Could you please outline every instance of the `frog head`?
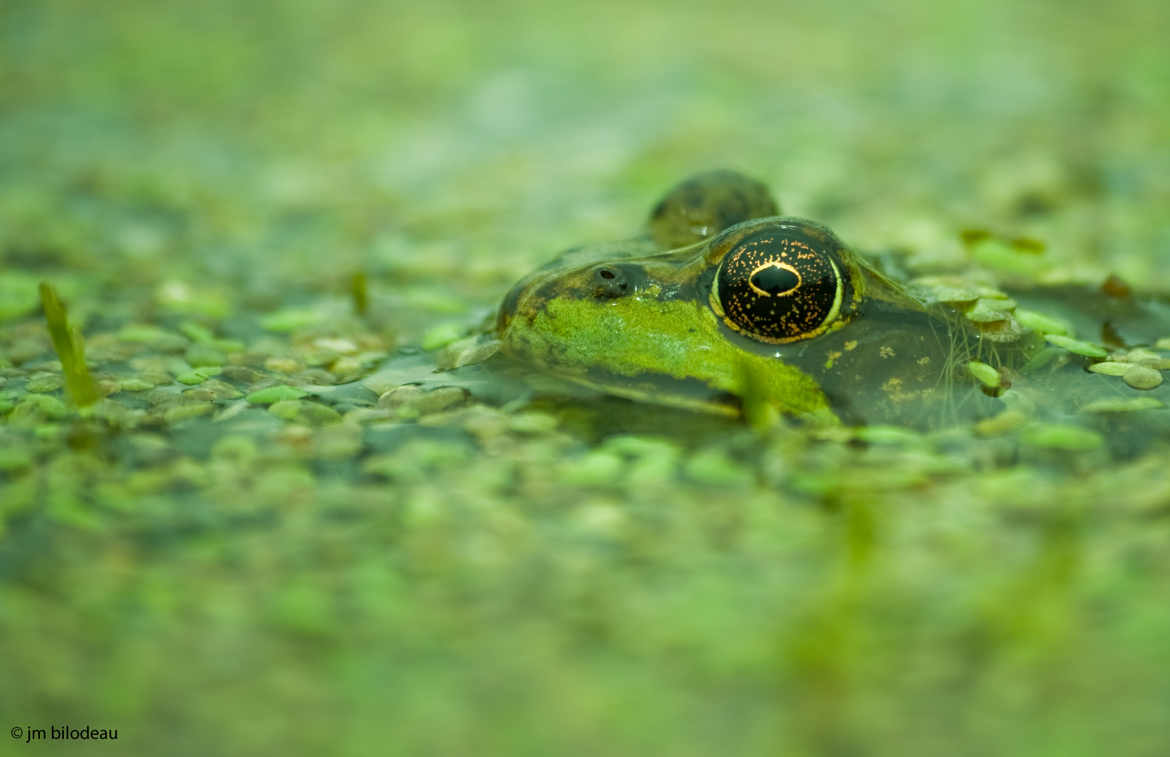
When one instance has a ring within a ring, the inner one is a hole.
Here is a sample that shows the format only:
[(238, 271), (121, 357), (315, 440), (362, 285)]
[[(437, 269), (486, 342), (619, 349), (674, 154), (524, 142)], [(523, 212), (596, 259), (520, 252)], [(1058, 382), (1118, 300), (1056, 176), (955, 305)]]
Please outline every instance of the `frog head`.
[[(571, 250), (519, 282), (506, 297), (498, 313), (497, 332), (503, 351), (533, 366), (608, 393), (635, 399), (735, 415), (761, 404), (788, 415), (834, 422), (916, 422), (946, 390), (959, 349), (971, 341), (970, 329), (947, 312), (927, 306), (848, 249), (828, 228), (808, 220), (774, 215), (743, 219), (774, 202), (742, 202), (746, 178), (712, 198), (716, 208), (692, 212), (706, 194), (692, 194), (687, 182), (666, 197), (651, 215), (651, 235), (621, 243)], [(664, 210), (681, 205), (692, 210), (671, 212), (686, 223), (660, 223)], [(663, 244), (692, 241), (678, 249), (662, 250)], [(714, 184), (725, 185), (729, 177), (721, 171)], [(700, 214), (707, 222), (697, 225), (691, 221)]]

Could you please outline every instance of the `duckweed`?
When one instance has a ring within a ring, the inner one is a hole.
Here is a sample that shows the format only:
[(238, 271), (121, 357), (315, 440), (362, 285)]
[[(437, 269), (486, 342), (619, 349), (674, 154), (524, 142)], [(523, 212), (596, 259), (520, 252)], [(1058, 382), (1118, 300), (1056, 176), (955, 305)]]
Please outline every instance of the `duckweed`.
[(289, 333), (307, 328), (321, 323), (329, 316), (321, 307), (297, 307), (283, 309), (267, 315), (260, 319), (260, 326), (269, 331), (280, 333)]
[(145, 324), (130, 324), (121, 328), (117, 333), (118, 339), (127, 342), (137, 342), (147, 345), (161, 352), (177, 352), (186, 348), (189, 341), (184, 337), (156, 326)]
[(171, 424), (177, 424), (197, 418), (211, 413), (214, 409), (214, 405), (210, 402), (203, 401), (184, 405), (173, 406), (165, 410), (163, 416), (166, 423)]
[(548, 433), (557, 428), (560, 423), (556, 416), (548, 413), (530, 411), (511, 415), (506, 422), (507, 428), (514, 432), (524, 434), (541, 434)]
[(51, 373), (38, 373), (28, 378), (25, 387), (26, 391), (37, 393), (46, 393), (55, 391), (63, 386), (64, 381), (62, 375)]
[(1130, 363), (1134, 363), (1158, 370), (1170, 370), (1170, 359), (1150, 350), (1139, 348), (1134, 348), (1125, 353), (1124, 360)]
[(148, 390), (154, 388), (157, 384), (154, 382), (145, 380), (141, 378), (130, 377), (119, 381), (119, 390), (127, 392), (139, 392)]
[(1128, 363), (1108, 361), (1098, 362), (1087, 367), (1092, 372), (1109, 376), (1123, 376), (1132, 366)]
[(699, 451), (686, 460), (683, 467), (684, 474), (697, 483), (709, 486), (737, 488), (750, 486), (754, 479), (752, 471), (732, 458), (727, 452), (717, 449), (708, 449)]
[(205, 381), (207, 377), (202, 374), (195, 371), (189, 371), (180, 374), (175, 378), (179, 382), (188, 385), (197, 385)]
[(974, 427), (975, 433), (981, 436), (990, 437), (1005, 435), (1014, 431), (1027, 424), (1031, 419), (1030, 415), (1015, 409), (1007, 409), (990, 418), (977, 422)]
[(35, 310), (39, 302), (38, 293), (38, 281), (34, 275), (22, 271), (6, 270), (0, 273), (0, 322), (27, 315)]
[(312, 401), (295, 399), (275, 401), (267, 410), (273, 415), (288, 421), (298, 422), (316, 426), (340, 422), (342, 416), (337, 411), (330, 407)]
[(626, 464), (621, 456), (602, 448), (585, 454), (578, 458), (566, 461), (561, 467), (560, 478), (568, 484), (590, 486), (617, 486), (621, 481)]
[(20, 423), (38, 419), (56, 420), (65, 418), (70, 414), (69, 410), (61, 400), (51, 395), (37, 394), (30, 393), (26, 395), (22, 401), (16, 404), (9, 416), (9, 423)]
[(1045, 334), (1046, 341), (1064, 349), (1071, 353), (1092, 358), (1106, 358), (1108, 354), (1103, 348), (1098, 345), (1058, 334)]
[(197, 344), (210, 344), (216, 340), (211, 330), (200, 324), (192, 321), (187, 321), (179, 325), (179, 331), (193, 342)]
[(983, 265), (1006, 274), (1028, 277), (1042, 273), (1051, 265), (1044, 257), (1024, 250), (1003, 240), (993, 237), (987, 237), (974, 244), (971, 248), (971, 255), (973, 259)]
[(989, 388), (996, 388), (1000, 386), (1002, 380), (998, 370), (992, 366), (978, 361), (970, 361), (967, 365), (971, 373), (980, 383)]
[(1046, 335), (1050, 334), (1071, 337), (1072, 329), (1066, 322), (1042, 313), (1018, 307), (1014, 312), (1015, 317), (1021, 325), (1026, 328)]
[(426, 414), (442, 411), (460, 404), (468, 399), (469, 393), (464, 387), (442, 386), (427, 390), (415, 385), (404, 385), (388, 392), (379, 398), (378, 406), (391, 409), (405, 410), (418, 414)]
[(425, 350), (430, 351), (439, 349), (455, 342), (465, 335), (466, 329), (465, 324), (460, 322), (446, 322), (429, 329), (424, 335), (421, 341), (421, 347)]
[(264, 366), (267, 370), (290, 375), (298, 373), (304, 369), (303, 363), (297, 359), (286, 357), (270, 357), (265, 360)]
[[(125, 751), (147, 754), (710, 754), (1165, 754), (1170, 527), (1166, 383), (1143, 392), (1083, 368), (1099, 360), (1163, 370), (1170, 330), (1141, 292), (1170, 289), (1163, 260), (1166, 98), (1156, 96), (1170, 69), (1158, 39), (1166, 3), (1007, 5), (890, 4), (891, 25), (842, 2), (774, 11), (762, 4), (524, 4), (505, 13), (467, 3), (236, 3), (62, 2), (0, 5), (0, 584), (0, 681), (0, 709), (19, 723), (118, 726)], [(644, 218), (646, 198), (683, 173), (730, 160), (778, 188), (785, 209), (836, 225), (865, 251), (899, 243), (908, 251), (879, 256), (894, 275), (949, 271), (953, 306), (1047, 334), (1103, 341), (1109, 355), (1089, 357), (1049, 343), (1017, 371), (1010, 344), (981, 341), (945, 373), (959, 415), (985, 419), (928, 430), (855, 428), (777, 418), (765, 392), (752, 392), (756, 425), (570, 393), (514, 376), (476, 329), (513, 282), (567, 244), (617, 238)], [(100, 397), (79, 413), (37, 300), (40, 279), (58, 287)], [(1112, 331), (1079, 298), (1098, 294), (1108, 265), (1135, 284), (1129, 296), (1102, 300)], [(966, 361), (1004, 368), (1013, 385), (996, 399), (982, 392)], [(1002, 232), (955, 238), (954, 215)], [(1044, 256), (1010, 240), (1027, 232), (1051, 242)], [(970, 261), (991, 263), (1017, 308)], [(378, 396), (412, 384), (395, 407), (372, 407)]]
[(1015, 303), (1009, 300), (1005, 301), (996, 299), (980, 298), (965, 314), (968, 320), (977, 323), (990, 323), (1012, 319)]
[(201, 389), (209, 394), (211, 398), (217, 401), (235, 399), (242, 397), (242, 393), (237, 389), (229, 384), (215, 378), (209, 378), (200, 385)]
[(914, 430), (895, 426), (879, 425), (872, 425), (854, 429), (853, 438), (870, 444), (885, 445), (894, 445), (901, 446), (922, 444), (922, 435)]
[(0, 473), (6, 473), (10, 474), (24, 470), (31, 466), (34, 458), (30, 450), (10, 443), (0, 445)]
[(1066, 424), (1047, 423), (1028, 426), (1021, 431), (1020, 438), (1027, 445), (1055, 450), (1075, 452), (1095, 450), (1103, 446), (1104, 440), (1100, 433), (1082, 427)]
[(248, 394), (245, 399), (250, 403), (268, 405), (282, 401), (300, 399), (308, 395), (306, 391), (291, 386), (282, 384), (258, 390)]
[(227, 357), (225, 353), (211, 345), (207, 344), (196, 343), (187, 349), (185, 357), (188, 363), (197, 368), (199, 367), (222, 366), (227, 362)]
[(1088, 403), (1080, 408), (1081, 412), (1090, 413), (1129, 413), (1162, 408), (1166, 406), (1162, 401), (1149, 397), (1138, 397), (1126, 399), (1108, 399), (1098, 400)]
[(1134, 389), (1145, 390), (1151, 390), (1161, 385), (1163, 381), (1162, 375), (1158, 370), (1141, 365), (1132, 365), (1121, 375), (1124, 382)]

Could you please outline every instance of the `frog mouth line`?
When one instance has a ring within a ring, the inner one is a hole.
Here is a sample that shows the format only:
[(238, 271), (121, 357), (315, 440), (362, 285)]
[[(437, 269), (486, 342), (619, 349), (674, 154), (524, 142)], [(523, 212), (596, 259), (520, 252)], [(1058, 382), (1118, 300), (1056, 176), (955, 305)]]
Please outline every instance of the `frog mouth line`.
[[(644, 401), (648, 393), (653, 392), (658, 404), (693, 411), (711, 413), (733, 418), (742, 416), (742, 399), (733, 394), (716, 390), (698, 379), (679, 379), (663, 374), (645, 374), (638, 380), (624, 379), (629, 385), (623, 386), (615, 381), (616, 375), (603, 370), (592, 369), (585, 376), (556, 372), (559, 377), (603, 394), (615, 395), (632, 401)], [(671, 392), (661, 392), (662, 384), (669, 384)]]

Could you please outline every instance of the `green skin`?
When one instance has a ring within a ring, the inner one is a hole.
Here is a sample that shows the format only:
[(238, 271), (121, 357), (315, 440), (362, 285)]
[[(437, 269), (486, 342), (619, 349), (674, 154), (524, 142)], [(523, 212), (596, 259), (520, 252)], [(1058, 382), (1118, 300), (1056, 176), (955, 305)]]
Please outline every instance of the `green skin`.
[[(544, 370), (613, 395), (754, 419), (778, 413), (825, 423), (888, 423), (924, 427), (985, 416), (1003, 408), (983, 391), (966, 366), (969, 359), (981, 359), (998, 365), (1020, 365), (1041, 341), (1031, 333), (992, 341), (965, 317), (948, 306), (926, 304), (842, 245), (828, 230), (805, 220), (781, 217), (765, 186), (730, 171), (695, 176), (672, 190), (652, 211), (647, 235), (624, 242), (570, 250), (520, 281), (506, 296), (499, 310), (496, 330), (504, 353)], [(838, 314), (814, 337), (778, 344), (757, 340), (729, 326), (711, 289), (720, 261), (745, 236), (773, 229), (803, 234), (822, 248), (832, 248), (846, 286)]]

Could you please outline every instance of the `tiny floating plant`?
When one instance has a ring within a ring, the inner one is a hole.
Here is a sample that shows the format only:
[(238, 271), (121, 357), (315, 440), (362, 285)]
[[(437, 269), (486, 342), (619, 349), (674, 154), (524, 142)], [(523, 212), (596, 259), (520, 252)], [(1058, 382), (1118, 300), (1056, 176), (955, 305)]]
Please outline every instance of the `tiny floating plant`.
[(99, 396), (97, 387), (85, 361), (83, 340), (77, 328), (68, 322), (65, 306), (54, 287), (46, 282), (40, 282), (39, 289), (41, 301), (52, 343), (62, 365), (66, 390), (73, 403), (79, 408), (85, 408), (96, 402)]

